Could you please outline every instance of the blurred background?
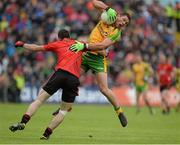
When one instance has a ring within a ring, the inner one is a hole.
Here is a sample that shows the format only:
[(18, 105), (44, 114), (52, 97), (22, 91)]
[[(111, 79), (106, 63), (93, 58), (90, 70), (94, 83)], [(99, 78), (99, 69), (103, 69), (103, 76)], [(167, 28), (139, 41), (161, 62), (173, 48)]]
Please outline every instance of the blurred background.
[[(0, 3), (0, 101), (5, 102), (30, 102), (35, 99), (38, 91), (41, 86), (52, 72), (56, 59), (52, 53), (41, 53), (43, 52), (34, 53), (26, 51), (22, 48), (15, 49), (14, 44), (18, 39), (28, 43), (44, 44), (53, 41), (57, 39), (57, 33), (60, 29), (65, 28), (71, 31), (71, 37), (80, 40), (87, 41), (88, 38), (91, 31), (98, 21), (100, 16), (94, 8), (90, 0), (10, 0), (1, 0)], [(144, 61), (149, 63), (152, 67), (154, 71), (154, 75), (150, 77), (150, 82), (149, 94), (152, 105), (156, 105), (160, 104), (159, 90), (156, 77), (156, 68), (159, 61), (158, 54), (164, 54), (169, 62), (176, 68), (180, 67), (180, 0), (106, 0), (105, 2), (120, 12), (128, 12), (132, 13), (132, 20), (130, 25), (123, 31), (121, 40), (110, 48), (108, 57), (109, 59), (108, 63), (109, 67), (108, 74), (109, 84), (120, 100), (122, 105), (135, 105), (136, 99), (133, 79), (133, 73), (131, 69), (135, 56), (136, 52), (140, 53)], [(105, 103), (108, 101), (99, 92), (92, 72), (89, 72), (81, 77), (80, 95), (77, 97), (76, 101), (82, 103)], [(176, 89), (172, 87), (170, 100), (172, 104), (176, 103), (176, 98), (174, 97), (177, 93)], [(53, 102), (58, 102), (60, 99), (60, 92), (58, 92), (48, 101)]]

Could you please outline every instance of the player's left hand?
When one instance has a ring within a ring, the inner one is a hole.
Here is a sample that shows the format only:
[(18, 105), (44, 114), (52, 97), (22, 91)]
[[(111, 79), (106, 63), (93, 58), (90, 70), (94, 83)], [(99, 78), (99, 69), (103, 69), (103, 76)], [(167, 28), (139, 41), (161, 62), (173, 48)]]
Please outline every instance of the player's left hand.
[(84, 43), (77, 41), (75, 41), (77, 42), (69, 47), (71, 48), (69, 48), (71, 51), (78, 52), (84, 49), (85, 49), (85, 43)]
[(106, 9), (106, 10), (108, 17), (108, 21), (111, 25), (112, 24), (116, 21), (117, 17), (117, 12), (113, 9), (109, 7)]

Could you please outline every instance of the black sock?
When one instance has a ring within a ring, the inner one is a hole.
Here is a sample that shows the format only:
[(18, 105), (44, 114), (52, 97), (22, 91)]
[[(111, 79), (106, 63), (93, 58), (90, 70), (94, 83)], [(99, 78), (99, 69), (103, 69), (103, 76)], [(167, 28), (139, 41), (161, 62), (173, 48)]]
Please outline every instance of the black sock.
[(22, 118), (21, 123), (25, 123), (25, 124), (29, 121), (31, 117), (27, 114), (24, 114)]
[(52, 129), (48, 127), (47, 127), (43, 135), (43, 136), (48, 137), (52, 134)]

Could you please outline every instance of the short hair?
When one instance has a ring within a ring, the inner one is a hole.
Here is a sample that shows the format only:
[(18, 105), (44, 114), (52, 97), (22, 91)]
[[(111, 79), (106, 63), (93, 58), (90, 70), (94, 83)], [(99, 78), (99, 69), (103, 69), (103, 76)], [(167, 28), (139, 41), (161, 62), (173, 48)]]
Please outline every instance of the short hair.
[(70, 34), (69, 31), (68, 31), (65, 29), (61, 29), (60, 31), (59, 29), (58, 36), (59, 39), (70, 38)]

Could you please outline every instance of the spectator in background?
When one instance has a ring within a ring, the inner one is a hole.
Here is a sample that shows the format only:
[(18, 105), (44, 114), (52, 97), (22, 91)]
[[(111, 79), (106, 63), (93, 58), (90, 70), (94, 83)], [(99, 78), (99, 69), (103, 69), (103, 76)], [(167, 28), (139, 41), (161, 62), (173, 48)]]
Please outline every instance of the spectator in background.
[(174, 9), (172, 4), (170, 2), (165, 8), (167, 20), (167, 26), (168, 28), (172, 28), (172, 25), (174, 17)]
[[(56, 36), (55, 33), (60, 29), (66, 27), (71, 31), (71, 36), (79, 40), (80, 38), (87, 39), (88, 35), (97, 22), (99, 16), (93, 9), (92, 2), (89, 0), (73, 0), (69, 1), (65, 0), (34, 0), (30, 1), (8, 0), (0, 0), (0, 61), (2, 61), (6, 55), (7, 61), (7, 72), (10, 68), (12, 73), (7, 73), (7, 78), (10, 78), (19, 64), (22, 68), (22, 74), (25, 80), (25, 86), (30, 87), (34, 86), (38, 87), (46, 77), (48, 73), (46, 64), (48, 64), (48, 70), (52, 69), (54, 60), (52, 60), (53, 56), (52, 54), (43, 54), (43, 59), (38, 57), (39, 61), (33, 61), (37, 58), (37, 54), (33, 54), (23, 50), (16, 50), (12, 44), (19, 39), (28, 42), (42, 44), (47, 42), (56, 40)], [(180, 55), (178, 55), (179, 47), (175, 41), (174, 36), (176, 32), (173, 27), (167, 27), (166, 19), (163, 6), (162, 6), (156, 1), (148, 5), (145, 0), (128, 1), (126, 0), (109, 0), (108, 3), (111, 6), (116, 8), (119, 12), (128, 11), (130, 8), (134, 10), (133, 18), (130, 26), (124, 31), (120, 42), (111, 47), (109, 65), (110, 63), (110, 75), (112, 82), (116, 82), (117, 77), (121, 74), (121, 70), (123, 70), (126, 54), (135, 50), (138, 50), (142, 55), (143, 59), (148, 60), (155, 70), (158, 60), (157, 54), (161, 51), (168, 55), (176, 56), (172, 58), (173, 64), (177, 66), (180, 65)], [(89, 86), (93, 86), (94, 81), (83, 81), (84, 85)], [(85, 77), (91, 78), (92, 74), (88, 73)], [(176, 3), (176, 10), (179, 10), (179, 3)], [(180, 17), (176, 17), (178, 21)], [(2, 67), (0, 64), (0, 71)], [(0, 84), (3, 84), (1, 80)], [(179, 15), (179, 11), (177, 11)]]
[(177, 32), (180, 32), (180, 4), (177, 0), (175, 7), (175, 16), (176, 22)]
[(25, 85), (25, 81), (22, 68), (21, 66), (18, 66), (16, 70), (14, 71), (13, 78), (15, 81), (16, 85), (14, 86), (17, 86), (16, 91), (16, 102), (20, 102), (20, 95), (21, 91), (24, 87)]
[(136, 90), (136, 99), (137, 113), (141, 112), (140, 111), (140, 97), (142, 97), (145, 103), (148, 107), (149, 110), (151, 114), (152, 114), (156, 113), (154, 111), (156, 110), (153, 110), (148, 98), (148, 94), (147, 93), (149, 85), (149, 78), (153, 73), (153, 71), (150, 65), (142, 60), (142, 58), (140, 54), (137, 54), (136, 57), (135, 62), (132, 67), (132, 70), (134, 74), (134, 79)]
[(157, 76), (160, 89), (162, 104), (162, 110), (163, 108), (162, 113), (165, 114), (169, 114), (170, 112), (170, 106), (168, 101), (167, 98), (170, 94), (169, 89), (172, 87), (174, 78), (175, 78), (174, 67), (169, 63), (167, 58), (166, 57), (163, 53), (160, 53), (159, 58), (159, 63), (157, 67)]

